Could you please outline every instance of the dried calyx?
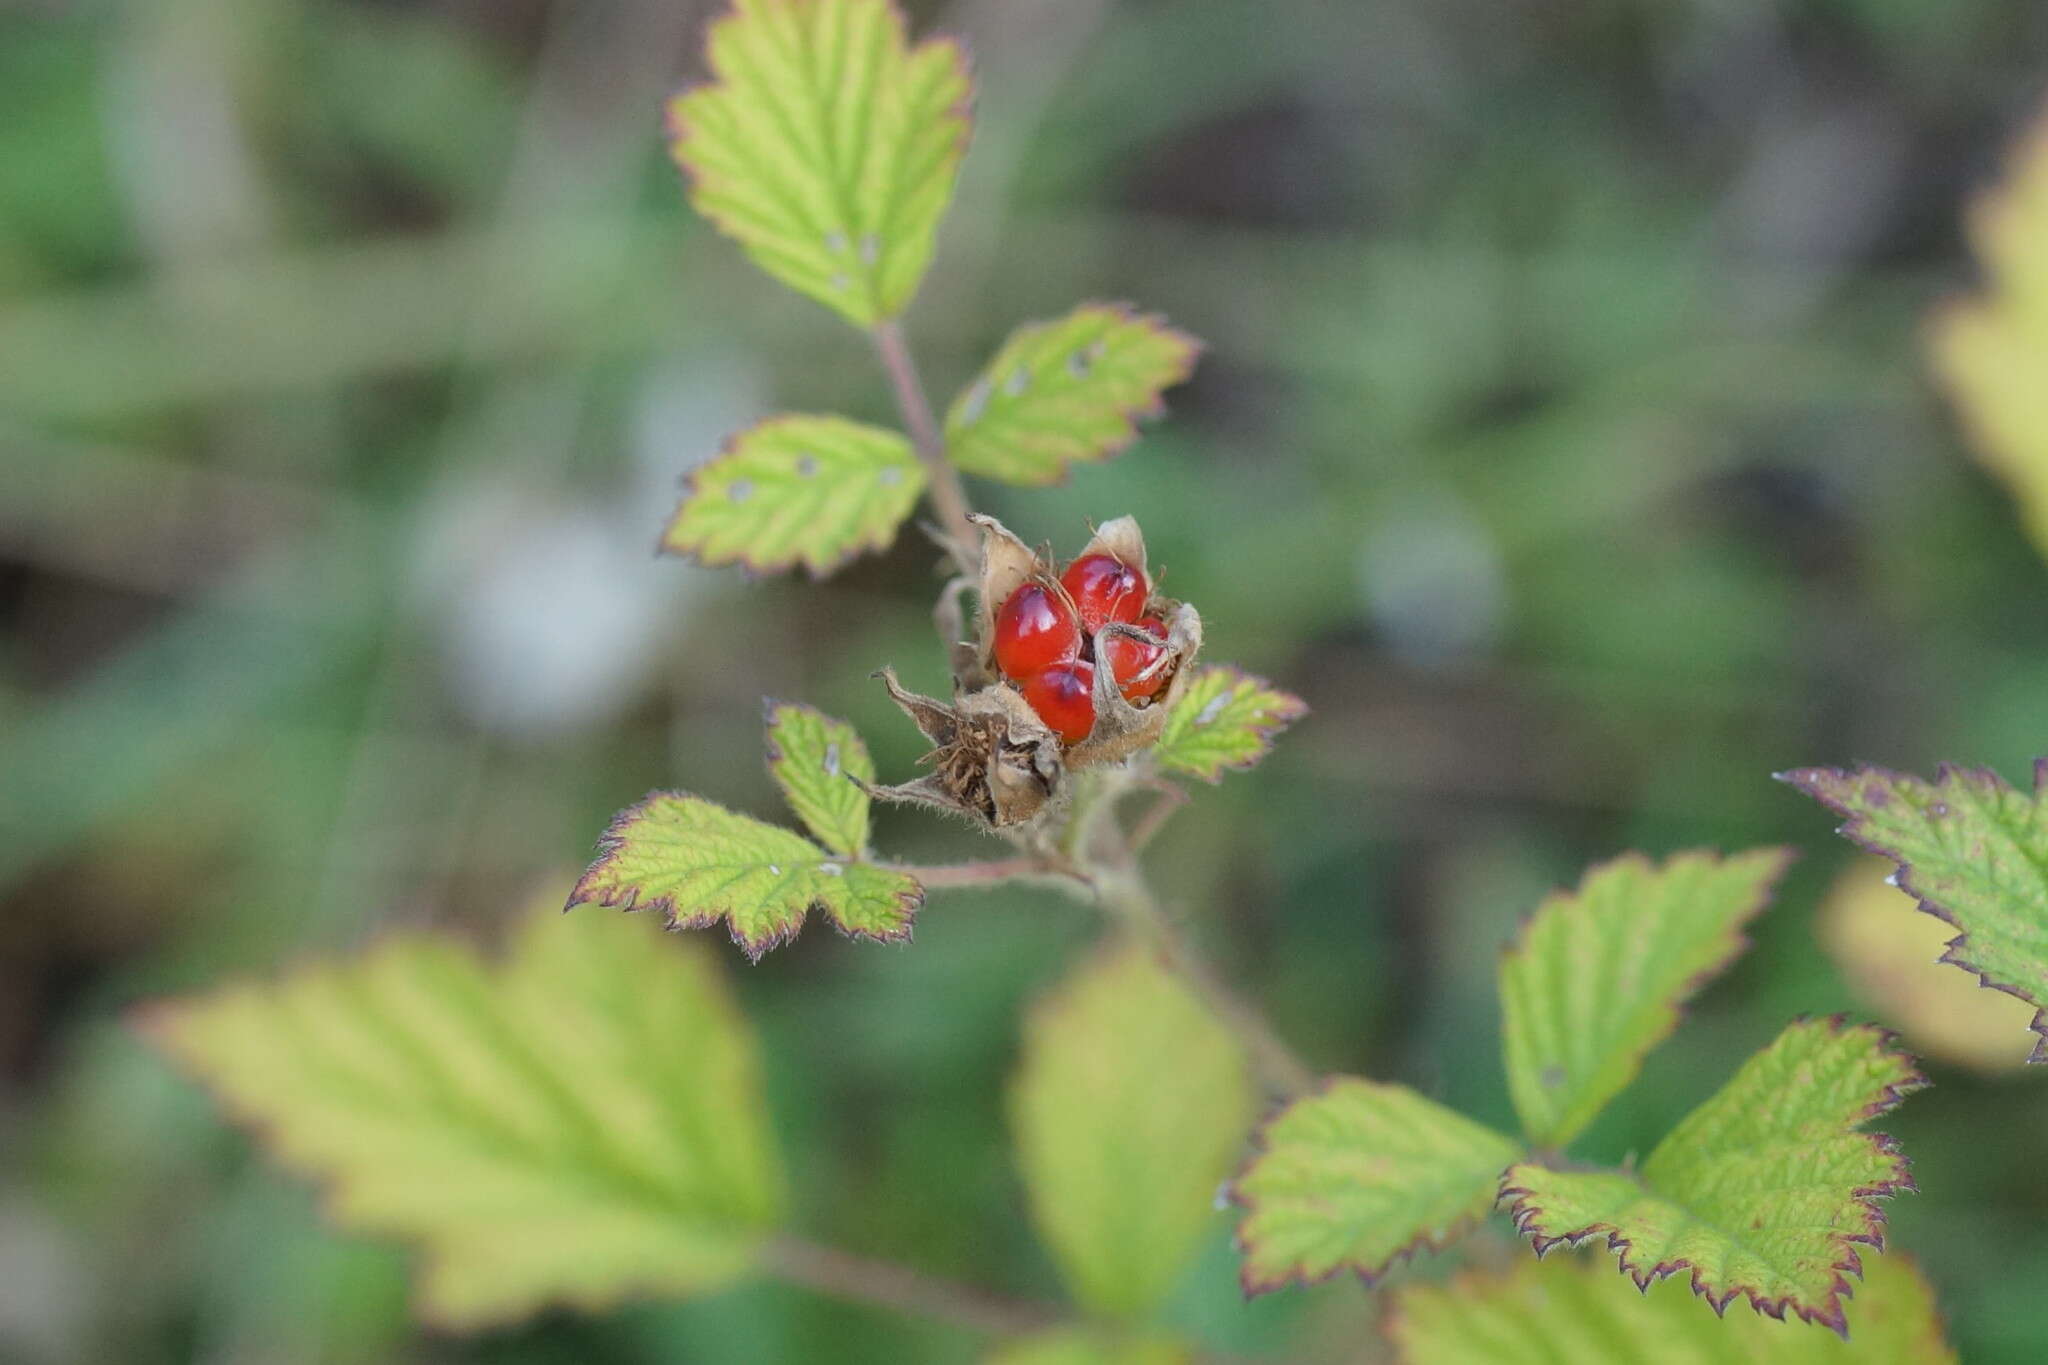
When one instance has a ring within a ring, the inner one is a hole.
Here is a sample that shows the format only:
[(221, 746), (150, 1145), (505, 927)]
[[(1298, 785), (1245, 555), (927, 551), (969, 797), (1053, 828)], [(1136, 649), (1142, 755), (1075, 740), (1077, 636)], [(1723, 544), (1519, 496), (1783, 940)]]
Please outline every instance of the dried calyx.
[(982, 539), (974, 634), (963, 640), (962, 581), (942, 593), (936, 616), (950, 647), (955, 690), (951, 704), (906, 691), (886, 669), (881, 675), (893, 698), (936, 746), (921, 760), (933, 770), (916, 782), (876, 789), (875, 795), (958, 811), (993, 829), (1022, 825), (1058, 808), (1067, 772), (1126, 760), (1155, 742), (1201, 644), (1201, 621), (1194, 608), (1153, 592), (1141, 531), (1130, 516), (1106, 523), (1061, 576), (1044, 550), (1033, 551), (992, 517), (974, 516)]

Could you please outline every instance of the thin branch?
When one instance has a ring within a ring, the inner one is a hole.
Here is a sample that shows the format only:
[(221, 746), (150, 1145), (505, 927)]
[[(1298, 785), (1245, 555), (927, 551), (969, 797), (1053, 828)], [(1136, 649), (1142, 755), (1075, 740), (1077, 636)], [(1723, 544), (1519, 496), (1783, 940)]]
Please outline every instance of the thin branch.
[(1008, 882), (1023, 880), (1054, 880), (1078, 883), (1085, 889), (1089, 884), (1086, 876), (1077, 869), (1047, 858), (1028, 856), (990, 861), (922, 866), (901, 864), (884, 864), (891, 870), (908, 874), (929, 888), (953, 888), (986, 889)]
[(1315, 1088), (1316, 1072), (1282, 1039), (1258, 1009), (1235, 992), (1209, 967), (1176, 921), (1157, 902), (1135, 860), (1126, 860), (1122, 868), (1096, 880), (1098, 901), (1107, 909), (1120, 915), (1153, 941), (1169, 969), (1179, 973), (1202, 999), (1211, 1012), (1245, 1042), (1263, 1086), (1276, 1098), (1293, 1099)]
[(977, 536), (968, 518), (971, 509), (958, 473), (946, 457), (945, 445), (899, 321), (892, 318), (876, 324), (871, 333), (893, 387), (897, 403), (924, 469), (932, 502), (941, 519), (952, 558), (969, 577), (978, 574)]
[(1131, 827), (1126, 837), (1128, 848), (1134, 855), (1143, 850), (1177, 810), (1188, 802), (1189, 798), (1185, 790), (1170, 782), (1162, 781), (1155, 789), (1157, 798)]
[(769, 1245), (763, 1268), (781, 1280), (833, 1298), (869, 1305), (952, 1324), (972, 1331), (1001, 1336), (1025, 1335), (1068, 1320), (1070, 1315), (1055, 1304), (1013, 1297), (930, 1275), (907, 1266), (858, 1256), (835, 1248), (784, 1235)]

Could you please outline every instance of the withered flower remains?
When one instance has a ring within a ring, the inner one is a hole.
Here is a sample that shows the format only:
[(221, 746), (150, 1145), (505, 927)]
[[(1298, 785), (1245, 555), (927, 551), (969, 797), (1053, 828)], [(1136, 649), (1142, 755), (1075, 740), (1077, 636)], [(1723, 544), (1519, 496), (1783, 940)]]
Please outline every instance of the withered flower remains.
[[(982, 538), (979, 582), (956, 581), (941, 598), (938, 620), (951, 648), (954, 690), (951, 704), (903, 690), (889, 669), (880, 674), (892, 697), (936, 746), (921, 761), (933, 771), (914, 782), (874, 790), (878, 796), (957, 811), (993, 830), (1025, 825), (1060, 807), (1069, 772), (1128, 760), (1156, 741), (1201, 644), (1201, 620), (1194, 608), (1153, 591), (1142, 534), (1135, 519), (1125, 516), (1103, 525), (1062, 577), (1043, 548), (1033, 551), (992, 517), (975, 516)], [(974, 637), (964, 640), (960, 597), (970, 586), (977, 596)]]

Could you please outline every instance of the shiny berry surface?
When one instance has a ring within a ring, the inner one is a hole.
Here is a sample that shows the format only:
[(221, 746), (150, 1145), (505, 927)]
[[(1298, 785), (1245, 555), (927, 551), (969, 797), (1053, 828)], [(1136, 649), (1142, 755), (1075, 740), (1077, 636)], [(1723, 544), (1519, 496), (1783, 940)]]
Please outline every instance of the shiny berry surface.
[(1068, 745), (1086, 738), (1093, 727), (1095, 714), (1092, 696), (1094, 665), (1082, 660), (1052, 664), (1024, 682), (1022, 692), (1025, 699), (1042, 720)]
[(1134, 623), (1142, 613), (1149, 594), (1149, 585), (1141, 572), (1111, 554), (1097, 553), (1078, 557), (1064, 572), (1060, 581), (1078, 608), (1084, 628), (1092, 632), (1108, 621)]
[[(1108, 663), (1124, 697), (1133, 702), (1154, 695), (1164, 684), (1168, 673), (1162, 669), (1144, 677), (1139, 676), (1165, 654), (1165, 647), (1124, 636), (1100, 638), (1097, 643), (1098, 657)], [(1163, 638), (1167, 632), (1164, 622), (1158, 616), (1147, 616), (1134, 623), (1138, 628)]]
[(993, 647), (1000, 671), (1014, 679), (1028, 679), (1051, 665), (1074, 658), (1080, 647), (1080, 629), (1072, 610), (1045, 584), (1027, 582), (1012, 593), (998, 614)]

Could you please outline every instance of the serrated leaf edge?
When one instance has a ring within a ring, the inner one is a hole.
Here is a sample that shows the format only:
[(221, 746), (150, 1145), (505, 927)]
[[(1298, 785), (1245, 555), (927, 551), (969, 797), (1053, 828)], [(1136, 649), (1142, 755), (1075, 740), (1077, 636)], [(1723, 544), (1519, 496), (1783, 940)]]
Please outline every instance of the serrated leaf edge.
[[(931, 33), (912, 44), (907, 17), (897, 0), (889, 0), (883, 5), (897, 42), (905, 51), (906, 61), (913, 61), (928, 48), (949, 50), (961, 79), (963, 94), (941, 117), (958, 123), (953, 161), (955, 184), (973, 139), (976, 86), (972, 54), (963, 40), (945, 33)], [(663, 128), (672, 161), (687, 175), (693, 195), (700, 182), (701, 172), (687, 152), (693, 132), (681, 111), (686, 99), (699, 91), (728, 84), (728, 74), (713, 66), (711, 76), (672, 92), (664, 103)], [(723, 26), (743, 22), (745, 18), (729, 0), (727, 9), (708, 24), (698, 47), (707, 55), (717, 50), (716, 31)], [(711, 214), (701, 214), (725, 237), (746, 251), (747, 243)], [(876, 319), (874, 326), (901, 316), (900, 312)], [(906, 311), (915, 298), (915, 289), (903, 306)], [(944, 215), (944, 209), (934, 225), (934, 237)]]
[(1722, 939), (1726, 951), (1683, 982), (1674, 998), (1664, 1004), (1665, 1024), (1638, 1061), (1629, 1083), (1640, 1073), (1642, 1060), (1670, 1037), (1685, 1020), (1692, 998), (1754, 944), (1746, 927), (1774, 903), (1781, 882), (1799, 855), (1799, 850), (1789, 845), (1766, 845), (1729, 854), (1705, 847), (1681, 850), (1659, 861), (1636, 849), (1587, 867), (1574, 887), (1553, 889), (1521, 921), (1500, 955), (1500, 969), (1527, 951), (1527, 939), (1536, 920), (1553, 907), (1569, 905), (1595, 875), (1624, 866), (1637, 866), (1651, 875), (1684, 859), (1704, 858), (1723, 865), (1734, 859), (1765, 851), (1776, 855), (1776, 866), (1763, 881), (1754, 902), (1731, 922)]
[[(656, 908), (664, 913), (664, 927), (672, 932), (710, 928), (724, 920), (732, 941), (755, 965), (772, 949), (794, 942), (813, 915), (822, 917), (845, 937), (883, 943), (912, 942), (916, 917), (925, 900), (923, 884), (903, 873), (914, 889), (896, 895), (905, 917), (901, 930), (889, 934), (845, 927), (818, 899), (807, 903), (802, 914), (788, 931), (765, 934), (758, 942), (748, 940), (726, 914), (699, 913), (681, 916), (672, 897), (664, 895), (642, 901), (636, 888), (626, 887), (617, 892), (596, 891), (590, 883), (625, 845), (625, 828), (661, 799), (694, 800), (717, 805), (694, 793), (675, 789), (658, 789), (615, 814), (597, 840), (598, 855), (580, 875), (564, 908), (564, 913), (586, 904), (633, 913)], [(848, 862), (803, 836), (797, 834), (819, 852), (821, 862)]]
[[(1455, 1297), (1472, 1298), (1490, 1288), (1504, 1285), (1520, 1272), (1516, 1269), (1467, 1267), (1454, 1272), (1441, 1284), (1408, 1286), (1387, 1296), (1379, 1321), (1381, 1336), (1400, 1347), (1399, 1335), (1409, 1319), (1406, 1309), (1408, 1287), (1433, 1289)], [(1941, 1342), (1948, 1342), (1947, 1318), (1938, 1299), (1930, 1291), (1931, 1324)], [(1910, 1272), (1925, 1283), (1927, 1278), (1919, 1261), (1908, 1251), (1882, 1253), (1907, 1265)], [(1638, 1285), (1639, 1292), (1647, 1293), (1652, 1280)], [(1596, 1273), (1597, 1267), (1589, 1267), (1587, 1273)], [(1405, 1361), (1409, 1358), (1403, 1353), (1399, 1358)]]
[[(1245, 1301), (1292, 1286), (1314, 1288), (1347, 1273), (1355, 1276), (1366, 1289), (1376, 1288), (1390, 1273), (1419, 1254), (1445, 1251), (1486, 1218), (1486, 1211), (1450, 1221), (1440, 1239), (1425, 1231), (1405, 1243), (1375, 1265), (1340, 1263), (1315, 1276), (1294, 1269), (1266, 1280), (1255, 1276), (1249, 1261), (1251, 1248), (1242, 1234), (1242, 1219), (1230, 1240), (1240, 1259), (1238, 1282)], [(1326, 1098), (1339, 1083), (1362, 1078), (1336, 1074), (1323, 1077), (1314, 1089), (1276, 1106), (1256, 1125), (1247, 1143), (1247, 1154), (1238, 1171), (1242, 1175), (1269, 1152), (1268, 1134), (1273, 1125), (1299, 1105)], [(1232, 1206), (1251, 1211), (1252, 1205), (1232, 1178), (1220, 1192)], [(1498, 1133), (1512, 1145), (1522, 1145), (1510, 1134)], [(1518, 1160), (1505, 1167), (1502, 1174), (1519, 1164)]]
[[(1788, 784), (1846, 819), (1836, 832), (1856, 846), (1893, 862), (1898, 869), (1896, 886), (1913, 897), (1919, 909), (1958, 930), (1936, 962), (1956, 966), (1976, 976), (1980, 986), (2009, 994), (2036, 1009), (2028, 1028), (2038, 1036), (2027, 1063), (2048, 1063), (2048, 1001), (2037, 1000), (2022, 987), (1994, 979), (1989, 972), (1964, 956), (1969, 944), (1969, 933), (1951, 912), (1917, 888), (1913, 864), (1896, 850), (1863, 833), (1868, 819), (1851, 807), (1830, 797), (1819, 785), (1821, 776), (1846, 781), (1875, 776), (1889, 783), (1925, 780), (1877, 765), (1857, 764), (1852, 768), (1806, 767), (1773, 774), (1775, 779)], [(1937, 791), (1958, 780), (1979, 779), (2010, 792), (2017, 790), (1992, 768), (1939, 762), (1931, 786)], [(2033, 766), (2035, 799), (2048, 798), (2048, 757), (2038, 757)]]
[[(851, 730), (851, 724), (840, 720), (809, 704), (764, 696), (763, 706), (765, 762), (769, 776), (780, 788), (781, 780), (775, 765), (787, 757), (776, 741), (777, 715), (784, 710), (807, 713), (828, 724), (844, 724)], [(855, 862), (871, 862), (868, 848), (864, 847), (849, 854), (827, 849), (828, 857), (845, 859)], [(840, 775), (865, 796), (869, 793), (860, 783), (842, 770)], [(814, 836), (811, 841), (825, 847)], [(784, 804), (789, 804), (786, 791)], [(860, 739), (857, 730), (854, 738)]]
[[(725, 556), (712, 556), (693, 548), (671, 542), (670, 531), (699, 492), (700, 478), (716, 464), (738, 455), (740, 442), (767, 430), (796, 421), (838, 421), (867, 426), (836, 414), (806, 413), (785, 413), (765, 418), (723, 438), (716, 453), (693, 466), (682, 477), (680, 495), (655, 544), (655, 555), (669, 555), (709, 568), (738, 566), (747, 579), (761, 580), (801, 566), (813, 582), (821, 582), (864, 554), (884, 552), (894, 544), (904, 524), (915, 512), (915, 499), (906, 514), (883, 536), (855, 540), (834, 558), (823, 559), (806, 552), (784, 561), (762, 561), (741, 550)], [(892, 428), (876, 427), (893, 435), (903, 435)], [(925, 473), (919, 468), (916, 476), (922, 481)], [(917, 497), (925, 496), (922, 485)]]
[(1146, 401), (1135, 406), (1112, 405), (1121, 423), (1121, 434), (1091, 455), (1063, 460), (1051, 478), (1009, 479), (962, 467), (962, 472), (1019, 487), (1062, 487), (1071, 480), (1075, 465), (1104, 463), (1128, 449), (1141, 436), (1140, 424), (1156, 419), (1166, 411), (1164, 392), (1188, 381), (1207, 348), (1201, 338), (1172, 325), (1162, 312), (1146, 312), (1130, 300), (1085, 300), (1059, 316), (1027, 322), (1001, 340), (988, 363), (948, 407), (945, 422), (950, 427), (953, 409), (977, 387), (993, 382), (988, 369), (1010, 342), (1031, 332), (1054, 327), (1079, 314), (1091, 311), (1108, 312), (1117, 324), (1142, 326), (1174, 344), (1178, 351), (1171, 374), (1160, 382)]
[[(463, 1332), (502, 1327), (529, 1320), (553, 1308), (596, 1314), (637, 1302), (659, 1302), (673, 1297), (656, 1288), (628, 1285), (583, 1293), (556, 1291), (521, 1304), (487, 1312), (450, 1314), (427, 1298), (426, 1286), (440, 1257), (429, 1245), (389, 1231), (352, 1225), (338, 1208), (347, 1180), (339, 1174), (313, 1169), (288, 1157), (278, 1121), (238, 1098), (180, 1041), (177, 1018), (253, 988), (272, 991), (310, 971), (355, 969), (411, 945), (433, 945), (465, 953), (476, 952), (475, 946), (451, 934), (394, 929), (383, 932), (360, 951), (341, 958), (323, 954), (256, 979), (232, 981), (195, 994), (140, 1002), (124, 1011), (128, 1027), (201, 1092), (234, 1129), (240, 1132), (271, 1161), (311, 1190), (320, 1221), (330, 1230), (398, 1250), (406, 1261), (409, 1309), (429, 1328)], [(734, 1007), (723, 975), (707, 975), (708, 986)], [(503, 969), (503, 952), (481, 954), (487, 971)], [(773, 1233), (763, 1228), (757, 1236), (764, 1244)]]
[[(1838, 1236), (1843, 1256), (1830, 1267), (1832, 1281), (1819, 1307), (1797, 1303), (1790, 1294), (1767, 1300), (1752, 1287), (1733, 1283), (1718, 1298), (1703, 1286), (1699, 1269), (1682, 1256), (1646, 1267), (1630, 1264), (1628, 1253), (1634, 1244), (1611, 1224), (1594, 1223), (1568, 1233), (1545, 1237), (1528, 1226), (1543, 1213), (1532, 1190), (1508, 1183), (1520, 1162), (1504, 1171), (1495, 1205), (1514, 1199), (1507, 1211), (1518, 1232), (1528, 1237), (1539, 1259), (1561, 1243), (1573, 1249), (1605, 1233), (1607, 1249), (1616, 1254), (1620, 1268), (1641, 1290), (1684, 1269), (1692, 1272), (1688, 1286), (1720, 1316), (1737, 1295), (1745, 1297), (1756, 1312), (1783, 1322), (1788, 1310), (1803, 1320), (1827, 1327), (1846, 1341), (1849, 1331), (1843, 1303), (1855, 1294), (1847, 1274), (1863, 1275), (1857, 1244), (1883, 1254), (1886, 1214), (1876, 1201), (1904, 1193), (1918, 1193), (1907, 1158), (1896, 1138), (1884, 1133), (1853, 1133), (1869, 1141), (1877, 1152), (1895, 1161), (1898, 1177), (1851, 1190), (1850, 1201), (1861, 1206), (1865, 1230)], [(1885, 1086), (1850, 1122), (1851, 1126), (1867, 1122), (1897, 1107), (1906, 1096), (1930, 1085), (1900, 1047), (1896, 1033), (1873, 1024), (1850, 1024), (1845, 1014), (1834, 1014), (1824, 1020), (1837, 1035), (1852, 1029), (1874, 1035), (1882, 1051), (1908, 1060), (1907, 1075)], [(1676, 1204), (1676, 1200), (1643, 1186), (1646, 1192)], [(1801, 1015), (1794, 1024), (1808, 1022), (1809, 1017)], [(1639, 1175), (1627, 1173), (1641, 1185)]]
[(1231, 682), (1218, 699), (1227, 699), (1243, 682), (1284, 699), (1272, 719), (1264, 723), (1254, 722), (1247, 726), (1259, 740), (1258, 751), (1242, 761), (1220, 761), (1213, 773), (1161, 766), (1162, 770), (1174, 775), (1192, 777), (1212, 785), (1220, 785), (1224, 774), (1231, 771), (1246, 771), (1254, 767), (1271, 752), (1280, 734), (1310, 714), (1311, 708), (1304, 699), (1258, 675), (1231, 664), (1215, 664), (1205, 666), (1230, 675)]

